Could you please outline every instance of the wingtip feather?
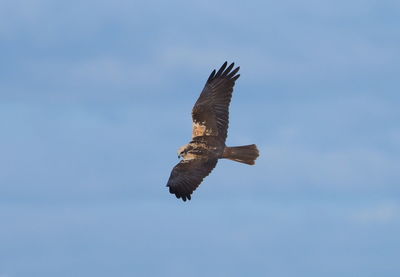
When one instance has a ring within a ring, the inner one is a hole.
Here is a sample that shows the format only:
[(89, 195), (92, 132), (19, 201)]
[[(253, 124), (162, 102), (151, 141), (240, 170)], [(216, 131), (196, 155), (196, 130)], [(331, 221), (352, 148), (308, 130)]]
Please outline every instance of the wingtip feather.
[(224, 62), (224, 63), (220, 68), (216, 74), (215, 77), (217, 77), (221, 76), (221, 75), (225, 69), (227, 65), (227, 61)]
[(233, 71), (229, 73), (230, 74), (226, 76), (229, 78), (230, 78), (234, 77), (236, 73), (240, 70), (240, 66), (238, 66), (238, 67), (233, 70)]
[(207, 81), (209, 81), (215, 76), (216, 70), (214, 69), (210, 75)]
[(227, 67), (229, 68), (225, 68), (227, 69), (223, 72), (222, 76), (227, 76), (230, 71), (231, 71), (234, 66), (234, 63), (232, 63)]

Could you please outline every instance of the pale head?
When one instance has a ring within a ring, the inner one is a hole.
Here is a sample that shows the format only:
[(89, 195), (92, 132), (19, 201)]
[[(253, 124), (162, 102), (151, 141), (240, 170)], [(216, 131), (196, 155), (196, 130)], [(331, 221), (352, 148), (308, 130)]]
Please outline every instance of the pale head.
[(178, 154), (178, 158), (180, 158), (180, 157), (184, 158), (187, 153), (187, 149), (189, 145), (189, 144), (182, 146), (178, 149), (177, 154)]

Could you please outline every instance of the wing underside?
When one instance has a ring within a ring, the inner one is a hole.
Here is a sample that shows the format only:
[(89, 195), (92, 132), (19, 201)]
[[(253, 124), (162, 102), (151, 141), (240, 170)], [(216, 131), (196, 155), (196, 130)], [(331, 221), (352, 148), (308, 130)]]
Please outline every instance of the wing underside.
[(208, 135), (206, 136), (217, 136), (225, 141), (229, 122), (229, 107), (235, 82), (239, 78), (240, 74), (237, 74), (240, 68), (238, 67), (233, 70), (234, 62), (227, 67), (226, 61), (217, 72), (214, 70), (209, 77), (201, 94), (194, 106), (192, 111), (193, 127), (193, 133), (192, 137)]
[(217, 159), (205, 159), (201, 159), (183, 160), (174, 167), (172, 171), (169, 179), (167, 185), (169, 188), (170, 193), (175, 194), (177, 198), (182, 198), (183, 201), (190, 200), (193, 192), (200, 184), (205, 177), (209, 175), (217, 163)]

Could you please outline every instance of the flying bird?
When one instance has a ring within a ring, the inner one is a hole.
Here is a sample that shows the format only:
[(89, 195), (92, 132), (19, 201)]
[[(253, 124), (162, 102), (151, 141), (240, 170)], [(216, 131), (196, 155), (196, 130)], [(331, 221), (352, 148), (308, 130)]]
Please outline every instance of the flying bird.
[(217, 72), (213, 70), (192, 110), (192, 119), (193, 123), (192, 136), (190, 143), (178, 149), (178, 157), (183, 159), (172, 169), (167, 185), (169, 192), (180, 198), (184, 201), (191, 200), (191, 195), (205, 178), (215, 167), (219, 159), (228, 159), (253, 166), (259, 154), (256, 144), (233, 147), (229, 147), (225, 145), (229, 121), (229, 107), (235, 82), (240, 76), (238, 73), (240, 66), (234, 69), (234, 62), (227, 67), (226, 61)]

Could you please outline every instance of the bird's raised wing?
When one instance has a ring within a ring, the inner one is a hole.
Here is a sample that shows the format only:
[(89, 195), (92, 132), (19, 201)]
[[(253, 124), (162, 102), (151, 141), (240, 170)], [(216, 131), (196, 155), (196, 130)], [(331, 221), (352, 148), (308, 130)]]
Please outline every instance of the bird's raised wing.
[(174, 167), (172, 171), (169, 179), (167, 185), (169, 188), (170, 193), (175, 194), (177, 198), (182, 198), (183, 201), (190, 200), (193, 192), (200, 184), (205, 177), (209, 175), (217, 163), (217, 159), (193, 159), (191, 160), (183, 160)]
[(233, 70), (234, 62), (227, 67), (227, 62), (225, 62), (217, 72), (214, 70), (209, 77), (201, 94), (194, 106), (192, 111), (193, 127), (193, 133), (192, 137), (208, 135), (214, 136), (218, 136), (221, 140), (225, 141), (227, 136), (227, 132), (229, 121), (229, 107), (235, 82), (241, 75), (236, 73), (240, 70), (240, 66)]

